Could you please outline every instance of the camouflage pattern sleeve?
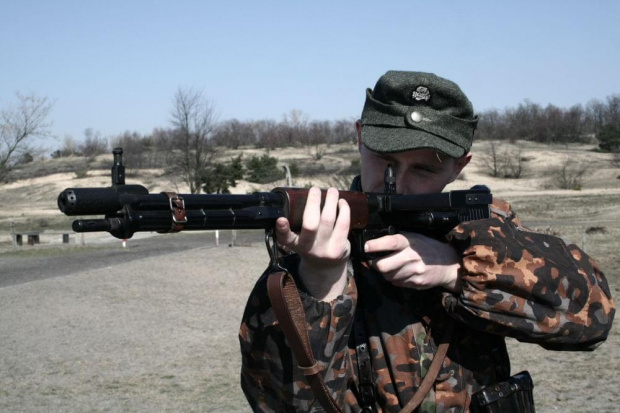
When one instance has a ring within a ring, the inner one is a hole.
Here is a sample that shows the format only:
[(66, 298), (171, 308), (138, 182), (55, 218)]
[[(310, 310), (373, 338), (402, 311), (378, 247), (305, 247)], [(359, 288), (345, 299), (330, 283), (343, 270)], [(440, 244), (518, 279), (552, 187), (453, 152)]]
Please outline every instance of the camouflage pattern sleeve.
[[(267, 293), (266, 282), (269, 272), (261, 275), (250, 296), (243, 317), (239, 333), (239, 337), (242, 356), (241, 385), (247, 399), (254, 411), (264, 412), (281, 411), (287, 412), (308, 411), (323, 411), (319, 403), (315, 398), (307, 381), (297, 367), (297, 361), (288, 345), (275, 317)], [(284, 264), (296, 279), (305, 312), (309, 332), (315, 358), (327, 374), (324, 379), (334, 398), (342, 405), (344, 401), (348, 384), (353, 375), (352, 363), (347, 346), (351, 329), (357, 294), (354, 280), (350, 276), (346, 291), (335, 300), (329, 303), (319, 301), (304, 292), (296, 276), (295, 255)]]
[(493, 205), (494, 215), (489, 219), (467, 222), (458, 226), (448, 236), (448, 241), (462, 253), (462, 292), (456, 295), (444, 293), (443, 305), (452, 316), (474, 329), (504, 336), (510, 336), (525, 342), (535, 342), (548, 349), (559, 350), (591, 350), (607, 338), (615, 312), (614, 304), (606, 278), (595, 261), (575, 245), (567, 245), (559, 238), (544, 234), (534, 233), (521, 226), (518, 219), (507, 203), (497, 200)]

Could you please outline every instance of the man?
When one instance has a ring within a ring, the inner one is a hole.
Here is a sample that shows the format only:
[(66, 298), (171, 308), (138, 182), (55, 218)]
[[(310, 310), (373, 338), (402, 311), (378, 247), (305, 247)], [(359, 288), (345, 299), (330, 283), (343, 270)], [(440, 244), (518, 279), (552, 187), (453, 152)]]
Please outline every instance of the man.
[[(608, 284), (595, 262), (577, 247), (547, 235), (531, 233), (523, 227), (508, 204), (497, 199), (492, 206), (492, 218), (461, 223), (443, 241), (413, 233), (393, 234), (365, 242), (365, 253), (381, 253), (378, 258), (362, 264), (351, 259), (352, 246), (348, 239), (350, 211), (346, 201), (338, 199), (338, 190), (329, 189), (322, 210), (318, 188), (309, 191), (301, 232), (291, 232), (287, 219), (278, 219), (275, 236), (280, 247), (295, 253), (282, 258), (282, 265), (294, 276), (303, 305), (312, 348), (331, 396), (344, 411), (399, 411), (418, 392), (442, 341), (450, 342), (446, 358), (437, 357), (440, 367), (429, 390), (422, 395), (419, 411), (469, 411), (478, 391), (509, 379), (509, 361), (503, 336), (509, 336), (556, 350), (592, 350), (607, 337), (615, 311)], [(356, 123), (361, 159), (361, 177), (353, 181), (353, 191), (383, 192), (385, 166), (393, 165), (398, 194), (440, 193), (471, 160), (470, 148), (477, 122), (471, 103), (455, 83), (428, 73), (390, 71), (380, 78), (373, 90), (368, 89), (361, 120)], [(258, 282), (249, 299), (239, 334), (243, 360), (241, 386), (255, 411), (306, 411), (322, 409), (300, 370), (276, 319), (266, 292), (267, 272)], [(362, 368), (367, 363), (357, 363), (362, 357), (370, 357), (371, 370)], [(371, 351), (364, 353), (366, 343)]]

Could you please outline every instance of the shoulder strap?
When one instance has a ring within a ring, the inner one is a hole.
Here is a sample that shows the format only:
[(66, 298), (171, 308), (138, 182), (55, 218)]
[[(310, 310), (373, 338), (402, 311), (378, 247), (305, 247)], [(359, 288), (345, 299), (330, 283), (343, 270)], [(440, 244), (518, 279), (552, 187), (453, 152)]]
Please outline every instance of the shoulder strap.
[(284, 271), (279, 271), (269, 275), (267, 282), (268, 293), (274, 312), (282, 330), (299, 364), (299, 368), (307, 379), (316, 397), (327, 412), (342, 412), (330, 394), (324, 382), (321, 368), (314, 358), (307, 331), (305, 314), (297, 288), (291, 275)]
[(434, 356), (428, 371), (424, 377), (420, 386), (412, 398), (401, 411), (401, 413), (409, 413), (414, 411), (422, 402), (432, 388), (441, 368), (448, 350), (453, 328), (453, 322), (451, 318), (443, 335), (440, 343)]
[[(267, 291), (277, 320), (299, 364), (299, 368), (307, 379), (316, 397), (327, 412), (341, 413), (342, 411), (330, 394), (324, 382), (321, 368), (314, 358), (307, 331), (305, 314), (298, 291), (292, 276), (287, 271), (278, 271), (269, 275), (267, 282)], [(440, 370), (447, 352), (454, 322), (450, 321), (442, 338), (441, 343), (419, 388), (411, 399), (401, 411), (401, 413), (410, 413), (418, 407), (431, 389)]]

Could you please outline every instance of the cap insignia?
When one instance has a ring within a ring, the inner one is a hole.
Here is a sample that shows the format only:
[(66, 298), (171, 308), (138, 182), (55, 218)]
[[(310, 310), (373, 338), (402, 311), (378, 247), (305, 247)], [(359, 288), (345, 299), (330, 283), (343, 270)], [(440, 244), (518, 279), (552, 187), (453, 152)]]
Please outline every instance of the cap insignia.
[(412, 94), (412, 98), (418, 101), (422, 100), (427, 101), (430, 99), (430, 92), (427, 87), (421, 86), (419, 86)]

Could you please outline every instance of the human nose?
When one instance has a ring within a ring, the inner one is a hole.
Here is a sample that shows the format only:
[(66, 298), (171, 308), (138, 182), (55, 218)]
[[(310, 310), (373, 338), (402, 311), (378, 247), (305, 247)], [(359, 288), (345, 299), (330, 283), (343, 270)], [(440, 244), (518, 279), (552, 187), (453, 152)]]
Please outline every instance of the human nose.
[(401, 194), (405, 193), (407, 189), (408, 185), (408, 180), (405, 173), (401, 167), (400, 169), (397, 165), (392, 168), (393, 172), (394, 180), (396, 188), (396, 193)]

